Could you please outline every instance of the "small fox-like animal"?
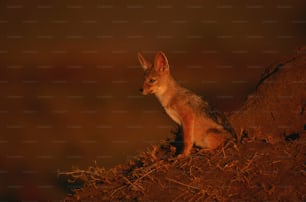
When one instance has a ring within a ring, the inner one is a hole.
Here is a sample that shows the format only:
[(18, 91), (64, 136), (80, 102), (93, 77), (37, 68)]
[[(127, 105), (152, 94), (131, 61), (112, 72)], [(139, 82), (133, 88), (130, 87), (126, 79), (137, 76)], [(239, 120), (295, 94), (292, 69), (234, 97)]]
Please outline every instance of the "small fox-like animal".
[(168, 60), (163, 52), (160, 51), (156, 53), (153, 64), (146, 60), (142, 54), (138, 52), (138, 58), (141, 65), (144, 70), (144, 81), (143, 86), (140, 90), (144, 95), (151, 94), (155, 94), (161, 104), (167, 113), (171, 118), (174, 121), (183, 129), (183, 139), (184, 145), (183, 152), (177, 157), (181, 158), (190, 155), (193, 144), (207, 150), (214, 150), (222, 144), (228, 139), (235, 137), (235, 133), (225, 117), (222, 113), (216, 110), (204, 100), (194, 93), (178, 84), (171, 75)]

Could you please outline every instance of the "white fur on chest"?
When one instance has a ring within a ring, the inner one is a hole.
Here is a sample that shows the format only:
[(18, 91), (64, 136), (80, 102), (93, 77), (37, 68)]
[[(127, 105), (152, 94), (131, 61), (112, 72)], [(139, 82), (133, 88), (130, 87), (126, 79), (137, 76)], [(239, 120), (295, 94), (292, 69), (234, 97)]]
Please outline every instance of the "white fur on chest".
[(181, 121), (179, 116), (177, 112), (173, 109), (169, 107), (166, 107), (164, 108), (166, 112), (170, 117), (170, 118), (178, 124), (181, 125)]

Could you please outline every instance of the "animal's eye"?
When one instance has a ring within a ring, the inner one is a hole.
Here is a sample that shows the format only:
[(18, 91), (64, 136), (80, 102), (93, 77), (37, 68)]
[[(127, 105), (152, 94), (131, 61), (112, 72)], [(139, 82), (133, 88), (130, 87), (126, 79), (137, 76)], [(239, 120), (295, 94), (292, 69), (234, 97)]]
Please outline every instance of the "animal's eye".
[(156, 80), (151, 78), (149, 81), (150, 83), (154, 83)]

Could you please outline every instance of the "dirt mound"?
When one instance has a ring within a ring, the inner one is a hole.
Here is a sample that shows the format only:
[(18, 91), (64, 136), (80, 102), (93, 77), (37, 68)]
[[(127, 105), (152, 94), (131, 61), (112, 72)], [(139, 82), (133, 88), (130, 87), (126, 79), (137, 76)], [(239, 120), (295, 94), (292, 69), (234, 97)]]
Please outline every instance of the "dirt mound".
[(66, 179), (73, 194), (66, 197), (64, 201), (213, 201), (261, 201), (265, 200), (288, 201), (306, 201), (305, 177), (306, 173), (305, 166), (306, 162), (305, 131), (306, 77), (306, 52), (306, 48), (301, 48), (296, 55), (268, 68), (259, 83), (256, 92), (249, 96), (246, 102), (239, 111), (234, 112), (229, 119), (239, 135), (237, 144), (232, 142), (212, 153), (205, 152), (194, 147), (191, 156), (179, 160), (175, 157), (176, 149), (170, 141), (156, 145), (141, 154), (135, 159), (111, 169), (105, 169), (95, 165), (85, 170), (75, 170), (71, 172), (59, 173), (61, 179)]
[(296, 138), (305, 130), (306, 118), (305, 105), (306, 107), (306, 46), (299, 49), (296, 55), (285, 59), (267, 68), (264, 73), (257, 86), (257, 91), (250, 95), (244, 105), (230, 116), (231, 123), (237, 132), (243, 135), (248, 135), (249, 137), (267, 141), (267, 142), (274, 143), (281, 141), (285, 138), (289, 139)]

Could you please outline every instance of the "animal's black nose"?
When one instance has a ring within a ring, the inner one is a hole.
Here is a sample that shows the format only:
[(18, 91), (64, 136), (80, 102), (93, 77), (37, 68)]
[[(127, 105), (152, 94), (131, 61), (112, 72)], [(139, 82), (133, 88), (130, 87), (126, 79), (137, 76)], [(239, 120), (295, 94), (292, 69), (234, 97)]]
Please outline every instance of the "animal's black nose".
[(143, 92), (143, 88), (140, 88), (139, 90), (142, 94)]

